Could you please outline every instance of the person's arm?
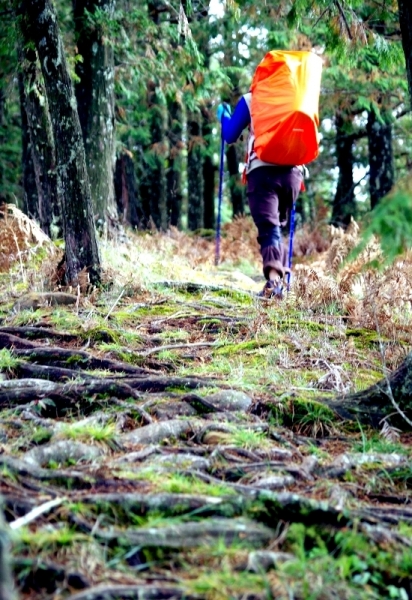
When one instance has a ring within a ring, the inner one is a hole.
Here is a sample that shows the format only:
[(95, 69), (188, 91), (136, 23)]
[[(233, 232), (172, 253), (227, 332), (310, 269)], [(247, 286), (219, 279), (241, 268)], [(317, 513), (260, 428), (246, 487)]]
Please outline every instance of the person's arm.
[(224, 110), (221, 119), (222, 131), (222, 135), (226, 143), (230, 144), (235, 142), (240, 136), (242, 132), (250, 123), (250, 115), (248, 106), (243, 96), (237, 104), (234, 112), (231, 116)]

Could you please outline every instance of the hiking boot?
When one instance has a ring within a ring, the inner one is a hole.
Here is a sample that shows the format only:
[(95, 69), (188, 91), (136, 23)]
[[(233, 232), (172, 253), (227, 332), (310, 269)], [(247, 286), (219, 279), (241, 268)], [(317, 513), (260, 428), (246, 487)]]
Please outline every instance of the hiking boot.
[(276, 298), (281, 299), (283, 296), (283, 284), (282, 279), (278, 278), (276, 281), (268, 279), (262, 291), (258, 295), (258, 297), (268, 299), (272, 298)]

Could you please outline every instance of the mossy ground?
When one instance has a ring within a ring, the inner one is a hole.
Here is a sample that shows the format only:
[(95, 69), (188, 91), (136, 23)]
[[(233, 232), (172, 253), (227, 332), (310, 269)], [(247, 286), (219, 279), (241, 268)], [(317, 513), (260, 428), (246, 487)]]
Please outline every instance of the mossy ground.
[[(281, 302), (259, 300), (248, 290), (194, 284), (186, 289), (163, 281), (129, 284), (122, 295), (124, 284), (113, 283), (110, 289), (83, 300), (78, 308), (49, 307), (11, 314), (6, 301), (0, 309), (4, 326), (50, 327), (76, 336), (75, 340), (58, 346), (87, 351), (96, 357), (122, 361), (161, 376), (206, 378), (196, 393), (202, 399), (224, 387), (246, 392), (253, 401), (248, 412), (221, 413), (211, 422), (207, 444), (191, 432), (167, 437), (154, 444), (153, 457), (146, 445), (126, 446), (122, 436), (145, 425), (139, 407), (149, 412), (154, 422), (175, 419), (156, 416), (178, 405), (186, 411), (179, 419), (198, 418), (182, 400), (189, 390), (175, 382), (161, 394), (146, 393), (115, 403), (113, 395), (88, 397), (88, 418), (105, 414), (109, 421), (82, 424), (82, 402), (56, 417), (46, 398), (26, 403), (26, 417), (19, 406), (4, 408), (1, 414), (2, 456), (24, 459), (27, 453), (59, 439), (98, 445), (102, 453), (98, 463), (51, 460), (38, 475), (22, 472), (12, 463), (3, 462), (0, 478), (8, 522), (19, 516), (28, 493), (36, 505), (54, 497), (64, 497), (60, 506), (13, 533), (12, 556), (64, 567), (66, 573), (79, 572), (92, 586), (172, 581), (186, 596), (208, 600), (253, 599), (406, 599), (412, 597), (412, 562), (410, 548), (401, 539), (412, 539), (411, 514), (391, 525), (392, 538), (380, 537), (356, 520), (344, 527), (273, 516), (254, 492), (237, 504), (245, 486), (258, 484), (259, 475), (287, 477), (297, 465), (302, 473), (279, 489), (332, 506), (342, 501), (349, 511), (369, 510), (372, 525), (374, 510), (407, 508), (411, 501), (412, 436), (393, 431), (391, 439), (354, 422), (343, 422), (322, 401), (369, 386), (380, 379), (384, 370), (397, 368), (406, 353), (401, 339), (381, 340), (376, 331), (349, 328), (335, 310), (302, 310), (290, 297)], [(102, 539), (98, 531), (153, 529), (208, 520), (222, 501), (219, 517), (247, 518), (273, 528), (273, 538), (260, 549), (290, 554), (268, 571), (248, 569), (248, 562), (256, 547), (248, 538), (218, 539), (190, 548), (156, 547)], [(46, 589), (29, 575), (33, 568), (14, 568), (21, 598), (45, 600), (67, 599), (73, 589), (64, 582)], [(166, 493), (180, 498), (176, 505), (149, 508), (125, 503), (127, 493), (150, 497)], [(10, 378), (20, 359), (9, 349), (0, 350), (0, 368), (4, 378)], [(370, 462), (355, 464), (343, 473), (331, 470), (336, 458), (370, 454)], [(291, 461), (278, 471), (273, 471), (278, 449), (291, 450)], [(211, 461), (206, 470), (184, 461), (186, 455)], [(314, 457), (319, 464), (316, 474), (305, 473), (301, 465)], [(406, 462), (383, 464), (378, 455), (405, 456)], [(117, 500), (97, 499), (89, 504), (88, 495), (117, 493)], [(102, 378), (112, 377), (110, 370), (85, 369), (87, 374)], [(153, 460), (164, 452), (170, 459), (161, 464)], [(73, 357), (60, 366), (74, 367)], [(206, 508), (198, 498), (211, 498)], [(382, 361), (382, 340), (385, 350), (385, 365)], [(67, 470), (65, 482), (59, 472)], [(59, 471), (53, 480), (52, 469)]]

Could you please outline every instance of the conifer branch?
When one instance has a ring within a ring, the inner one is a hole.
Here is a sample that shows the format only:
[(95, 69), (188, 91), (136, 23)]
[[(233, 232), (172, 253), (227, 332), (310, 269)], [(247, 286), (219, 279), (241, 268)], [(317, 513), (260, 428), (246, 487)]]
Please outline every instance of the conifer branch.
[(339, 0), (335, 0), (335, 3), (337, 7), (343, 21), (345, 25), (349, 39), (352, 41), (353, 39), (349, 24), (348, 22), (344, 11)]

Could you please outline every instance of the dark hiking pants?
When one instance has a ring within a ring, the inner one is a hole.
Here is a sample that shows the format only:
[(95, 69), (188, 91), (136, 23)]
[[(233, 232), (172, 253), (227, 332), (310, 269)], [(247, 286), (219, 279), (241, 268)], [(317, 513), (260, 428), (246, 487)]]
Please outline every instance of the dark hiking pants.
[(258, 232), (257, 239), (260, 245), (264, 276), (268, 280), (270, 270), (274, 269), (283, 277), (288, 267), (288, 253), (281, 236), (281, 228), (287, 224), (290, 212), (301, 190), (302, 175), (298, 167), (262, 166), (254, 169), (247, 175), (247, 193), (250, 210)]

